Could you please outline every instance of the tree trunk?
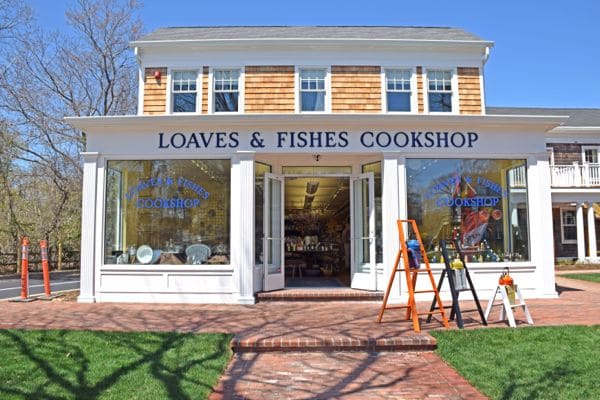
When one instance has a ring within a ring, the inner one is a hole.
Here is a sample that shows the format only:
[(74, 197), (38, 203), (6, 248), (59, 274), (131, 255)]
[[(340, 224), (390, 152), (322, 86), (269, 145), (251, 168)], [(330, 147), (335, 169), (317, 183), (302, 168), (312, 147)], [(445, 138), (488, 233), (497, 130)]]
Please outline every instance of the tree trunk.
[(16, 261), (15, 259), (16, 267), (16, 273), (19, 274), (21, 273), (21, 259), (20, 261), (21, 255), (21, 246), (19, 242), (18, 241), (16, 247), (15, 245), (16, 251), (15, 249), (16, 257)]
[(58, 243), (58, 247), (57, 251), (58, 253), (57, 258), (57, 270), (62, 270), (62, 263), (63, 255), (62, 242), (59, 241)]

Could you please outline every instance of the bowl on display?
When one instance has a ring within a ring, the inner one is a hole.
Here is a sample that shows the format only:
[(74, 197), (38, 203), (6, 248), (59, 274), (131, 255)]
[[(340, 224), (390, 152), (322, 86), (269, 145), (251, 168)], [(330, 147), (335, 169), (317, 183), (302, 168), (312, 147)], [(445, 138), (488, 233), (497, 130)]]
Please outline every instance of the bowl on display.
[(151, 261), (151, 264), (153, 264), (157, 263), (162, 253), (161, 250), (153, 250), (153, 257)]
[(139, 263), (144, 264), (150, 264), (153, 262), (154, 256), (154, 252), (152, 248), (150, 246), (146, 245), (142, 245), (137, 249), (136, 256), (136, 257)]

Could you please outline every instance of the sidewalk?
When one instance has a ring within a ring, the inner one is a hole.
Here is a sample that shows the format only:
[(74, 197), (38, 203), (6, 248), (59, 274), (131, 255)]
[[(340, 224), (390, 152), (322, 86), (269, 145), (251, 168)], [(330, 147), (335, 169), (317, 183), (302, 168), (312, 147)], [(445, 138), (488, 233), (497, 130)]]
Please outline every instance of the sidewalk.
[[(279, 341), (285, 343), (334, 340), (341, 344), (352, 340), (427, 343), (434, 340), (428, 335), (413, 334), (411, 321), (403, 321), (401, 310), (391, 310), (385, 314), (383, 324), (377, 324), (376, 319), (380, 306), (380, 302), (301, 302), (297, 303), (269, 302), (248, 306), (237, 305), (85, 304), (62, 302), (32, 303), (26, 304), (4, 302), (0, 328), (53, 329), (79, 329), (137, 331), (234, 332), (238, 341)], [(254, 353), (239, 353), (235, 355), (226, 374), (211, 399), (303, 399), (324, 398), (364, 399), (425, 398), (429, 396), (445, 399), (482, 398), (466, 381), (431, 352), (371, 352), (363, 351), (351, 353), (330, 352)], [(526, 301), (536, 325), (600, 324), (599, 284), (559, 277), (557, 281), (561, 293), (559, 299)], [(466, 325), (473, 328), (479, 327), (476, 313), (467, 313), (464, 317)], [(493, 311), (490, 326), (507, 326), (501, 322), (494, 322), (498, 311)], [(440, 323), (433, 322), (422, 327), (426, 329), (439, 329)], [(438, 371), (443, 380), (436, 379), (432, 370)], [(516, 318), (523, 321), (523, 315), (517, 312)]]

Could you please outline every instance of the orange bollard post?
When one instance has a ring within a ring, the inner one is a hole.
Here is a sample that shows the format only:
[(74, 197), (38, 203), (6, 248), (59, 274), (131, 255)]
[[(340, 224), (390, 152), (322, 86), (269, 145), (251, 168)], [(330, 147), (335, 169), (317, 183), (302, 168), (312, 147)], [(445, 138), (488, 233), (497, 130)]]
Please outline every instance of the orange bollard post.
[(50, 283), (49, 265), (48, 258), (48, 246), (46, 240), (40, 240), (40, 247), (42, 266), (43, 275), (44, 289), (45, 294), (38, 297), (41, 300), (51, 300), (58, 296), (52, 296), (51, 292)]
[(29, 277), (28, 272), (29, 250), (29, 246), (30, 242), (28, 237), (24, 236), (21, 243), (22, 248), (21, 253), (21, 294), (20, 298), (11, 299), (10, 301), (27, 302), (33, 301), (34, 299), (28, 297), (29, 293), (28, 280)]

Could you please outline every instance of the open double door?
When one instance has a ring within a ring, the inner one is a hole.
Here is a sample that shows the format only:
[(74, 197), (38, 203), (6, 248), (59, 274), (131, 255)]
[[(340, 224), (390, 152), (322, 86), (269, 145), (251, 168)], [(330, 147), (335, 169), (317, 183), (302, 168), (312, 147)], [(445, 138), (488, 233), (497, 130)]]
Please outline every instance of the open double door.
[[(350, 241), (351, 275), (351, 287), (357, 289), (376, 290), (375, 233), (375, 211), (374, 176), (371, 172), (350, 177), (350, 215), (351, 237)], [(285, 283), (284, 222), (285, 213), (284, 190), (284, 176), (266, 173), (264, 177), (264, 231), (263, 245), (264, 281), (263, 290), (270, 291), (284, 288)]]

